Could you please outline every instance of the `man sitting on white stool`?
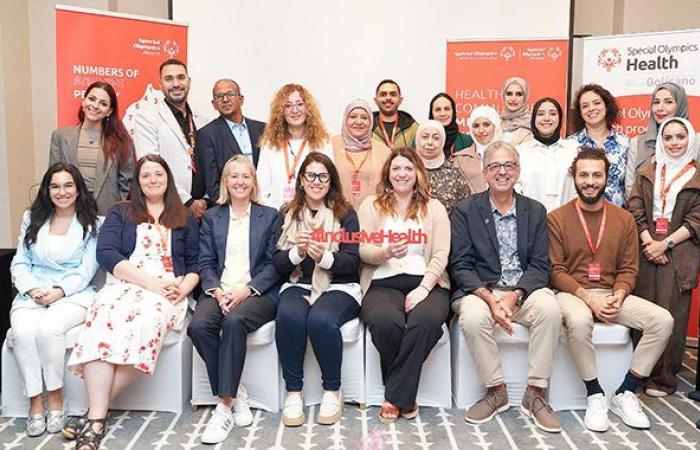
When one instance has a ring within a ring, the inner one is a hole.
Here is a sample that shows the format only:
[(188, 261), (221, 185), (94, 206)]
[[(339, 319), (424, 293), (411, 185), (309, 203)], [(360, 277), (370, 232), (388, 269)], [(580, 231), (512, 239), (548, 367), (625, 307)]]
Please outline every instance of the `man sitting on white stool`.
[(529, 352), (528, 385), (522, 400), (522, 412), (533, 419), (539, 428), (549, 432), (561, 432), (561, 422), (545, 399), (545, 391), (552, 373), (553, 359), (561, 329), (561, 316), (554, 294), (547, 286), (550, 270), (547, 255), (546, 209), (541, 203), (516, 193), (513, 188), (520, 174), (518, 152), (510, 145), (500, 140), (489, 145), (484, 152), (484, 177), (489, 187), (486, 192), (473, 195), (457, 204), (451, 214), (452, 240), (449, 269), (454, 290), (452, 308), (458, 315), (465, 340), (474, 359), (479, 376), (487, 388), (485, 396), (466, 411), (465, 421), (476, 424), (488, 422), (498, 413), (509, 409), (509, 402), (494, 331), (496, 324), (508, 333), (513, 334), (513, 321), (530, 328)]
[(589, 430), (603, 432), (609, 428), (605, 394), (598, 381), (595, 351), (592, 341), (594, 321), (616, 323), (642, 331), (643, 335), (635, 350), (630, 369), (611, 401), (611, 410), (629, 427), (644, 429), (649, 428), (650, 424), (640, 405), (635, 393), (649, 374), (665, 348), (673, 328), (673, 320), (668, 311), (641, 298), (631, 295), (638, 271), (638, 240), (635, 220), (630, 213), (606, 201), (603, 197), (610, 163), (601, 149), (582, 149), (574, 160), (571, 169), (578, 197), (550, 213), (549, 218), (549, 256), (552, 267), (551, 286), (560, 291), (557, 295), (572, 356), (586, 387), (588, 402), (584, 423)]

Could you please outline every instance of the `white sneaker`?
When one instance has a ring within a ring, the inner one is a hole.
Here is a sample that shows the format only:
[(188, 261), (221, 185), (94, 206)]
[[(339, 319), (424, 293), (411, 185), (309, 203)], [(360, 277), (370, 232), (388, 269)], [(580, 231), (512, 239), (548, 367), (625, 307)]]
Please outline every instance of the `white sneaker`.
[(55, 411), (49, 411), (47, 416), (46, 425), (46, 431), (50, 433), (57, 433), (61, 431), (64, 425), (64, 411), (60, 410)]
[(323, 425), (332, 425), (339, 421), (342, 416), (343, 408), (342, 393), (339, 391), (335, 392), (331, 391), (324, 391), (323, 394), (317, 418), (317, 423)]
[(44, 414), (35, 414), (27, 417), (26, 426), (26, 432), (29, 437), (36, 437), (41, 435), (45, 432), (46, 428), (46, 419)]
[(587, 407), (584, 420), (585, 426), (588, 430), (599, 432), (606, 432), (609, 428), (608, 413), (608, 409), (605, 396), (601, 392), (587, 397)]
[(247, 395), (241, 395), (240, 389), (234, 402), (234, 410), (233, 415), (234, 421), (236, 426), (241, 427), (245, 427), (251, 425), (253, 421), (253, 416), (247, 401)]
[(227, 414), (221, 411), (219, 407), (224, 405), (218, 405), (212, 412), (212, 414), (201, 436), (201, 442), (205, 444), (217, 444), (223, 442), (228, 436), (234, 424), (233, 417), (230, 412)]
[(648, 418), (643, 411), (638, 399), (636, 395), (630, 391), (626, 391), (616, 395), (611, 400), (610, 410), (619, 417), (624, 423), (630, 427), (640, 429), (646, 429), (650, 428), (650, 423)]
[(301, 392), (293, 392), (287, 394), (283, 409), (283, 422), (285, 426), (294, 427), (302, 425), (305, 421), (305, 416)]

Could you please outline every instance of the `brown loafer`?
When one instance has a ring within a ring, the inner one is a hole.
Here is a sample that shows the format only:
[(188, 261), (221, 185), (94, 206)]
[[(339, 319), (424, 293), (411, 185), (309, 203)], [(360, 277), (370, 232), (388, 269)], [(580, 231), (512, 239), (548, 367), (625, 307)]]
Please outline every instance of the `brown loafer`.
[(498, 413), (506, 411), (510, 406), (508, 400), (508, 393), (504, 383), (499, 385), (487, 388), (487, 391), (483, 398), (470, 407), (465, 414), (465, 421), (474, 424), (482, 424), (488, 422)]
[(558, 433), (562, 431), (560, 418), (556, 415), (551, 407), (544, 398), (545, 389), (533, 386), (528, 386), (523, 396), (521, 410), (523, 414), (531, 418), (534, 422), (536, 426), (542, 430), (552, 433)]

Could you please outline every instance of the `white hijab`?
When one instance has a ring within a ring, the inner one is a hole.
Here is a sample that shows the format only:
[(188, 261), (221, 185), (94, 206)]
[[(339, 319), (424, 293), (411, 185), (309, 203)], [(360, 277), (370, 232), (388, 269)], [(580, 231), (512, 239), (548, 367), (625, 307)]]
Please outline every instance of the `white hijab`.
[[(420, 148), (421, 150), (423, 148), (422, 135), (423, 131), (427, 129), (432, 129), (437, 131), (441, 136), (442, 142), (444, 144), (446, 136), (444, 126), (439, 122), (435, 120), (426, 120), (419, 125), (416, 132), (416, 150), (418, 155), (426, 166), (426, 168), (433, 169), (441, 167), (445, 160), (444, 152), (440, 151), (438, 156), (435, 160), (429, 161), (422, 157)], [(442, 143), (440, 148), (442, 149)]]
[[(662, 214), (661, 209), (662, 204), (661, 197), (661, 172), (665, 166), (665, 181), (667, 185), (690, 161), (694, 161), (697, 158), (698, 150), (696, 139), (696, 133), (693, 126), (687, 119), (679, 117), (666, 118), (659, 126), (655, 147), (655, 158), (656, 164), (655, 175), (653, 209), (653, 215), (655, 220), (661, 217), (670, 219), (674, 209), (677, 195), (685, 184), (693, 177), (696, 169), (692, 169), (687, 172), (673, 184), (667, 195), (665, 208)], [(685, 127), (688, 134), (688, 146), (684, 154), (676, 158), (669, 156), (664, 147), (662, 134), (664, 129), (671, 122), (681, 122)]]
[(501, 122), (501, 118), (499, 114), (493, 107), (482, 105), (475, 108), (470, 115), (467, 121), (471, 134), (472, 125), (478, 118), (485, 118), (491, 122), (494, 126), (495, 130), (493, 138), (487, 144), (482, 144), (477, 141), (476, 137), (472, 136), (479, 158), (483, 160), (483, 155), (486, 148), (491, 142), (502, 140), (503, 132)]

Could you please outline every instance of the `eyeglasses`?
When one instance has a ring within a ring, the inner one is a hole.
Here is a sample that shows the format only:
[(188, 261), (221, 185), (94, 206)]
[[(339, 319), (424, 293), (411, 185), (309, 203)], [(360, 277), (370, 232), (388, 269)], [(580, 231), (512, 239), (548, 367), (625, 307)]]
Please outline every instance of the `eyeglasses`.
[(299, 111), (303, 111), (306, 107), (305, 103), (301, 102), (297, 103), (288, 103), (284, 104), (284, 110), (287, 111), (291, 111), (295, 109)]
[(235, 98), (236, 97), (240, 96), (240, 93), (232, 91), (227, 92), (215, 94), (214, 99), (218, 102), (220, 102), (226, 100), (231, 100)]
[(314, 182), (317, 178), (321, 183), (325, 183), (329, 182), (330, 178), (330, 177), (329, 173), (304, 172), (303, 174), (303, 178), (308, 182)]
[(492, 163), (487, 165), (486, 168), (489, 172), (494, 173), (499, 173), (503, 167), (508, 173), (515, 171), (519, 167), (518, 163), (514, 162), (507, 162), (505, 163)]

